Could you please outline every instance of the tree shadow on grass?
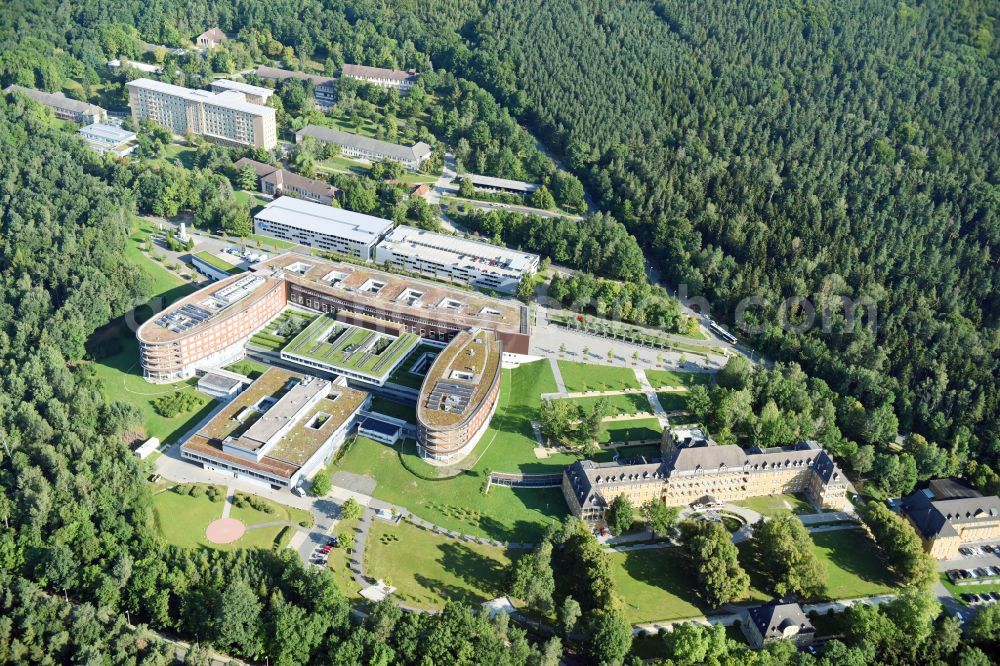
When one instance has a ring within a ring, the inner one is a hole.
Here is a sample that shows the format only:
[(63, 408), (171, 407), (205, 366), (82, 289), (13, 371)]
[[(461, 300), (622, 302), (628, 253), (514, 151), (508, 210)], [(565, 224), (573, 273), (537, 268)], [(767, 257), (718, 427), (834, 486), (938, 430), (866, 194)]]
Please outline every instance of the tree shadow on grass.
[(503, 564), (477, 552), (471, 548), (457, 541), (450, 541), (441, 544), (438, 548), (441, 554), (439, 560), (444, 570), (462, 580), (470, 586), (491, 595), (496, 596), (503, 587), (506, 574)]
[(861, 529), (812, 533), (812, 539), (817, 546), (827, 551), (825, 558), (832, 564), (869, 584), (890, 586), (894, 584), (892, 574), (886, 566), (874, 543)]
[(663, 590), (680, 601), (690, 603), (705, 615), (715, 610), (701, 598), (694, 574), (677, 549), (657, 549), (655, 550), (642, 550), (623, 553), (623, 570), (634, 580)]
[[(445, 599), (458, 601), (463, 603), (472, 604), (482, 601), (482, 598), (474, 594), (468, 590), (455, 585), (447, 584), (440, 580), (426, 575), (418, 573), (414, 575), (414, 579), (418, 585), (432, 593), (437, 595)], [(425, 599), (417, 599), (417, 603), (429, 604), (433, 603)]]

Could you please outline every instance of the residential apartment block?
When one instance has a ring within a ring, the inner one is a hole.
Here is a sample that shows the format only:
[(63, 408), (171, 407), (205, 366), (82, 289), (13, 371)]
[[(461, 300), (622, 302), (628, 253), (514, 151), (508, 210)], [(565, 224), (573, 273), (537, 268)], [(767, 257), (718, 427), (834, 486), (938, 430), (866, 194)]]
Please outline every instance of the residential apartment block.
[(271, 202), (254, 216), (254, 227), (256, 233), (274, 237), (291, 242), (318, 248), (368, 261), (372, 260), (375, 245), (392, 229), (392, 221), (384, 219), (287, 196), (283, 196)]
[(398, 162), (406, 169), (415, 170), (431, 156), (431, 148), (427, 143), (420, 142), (408, 147), (351, 133), (314, 125), (309, 125), (295, 133), (296, 143), (300, 143), (306, 137), (311, 137), (322, 143), (340, 146), (343, 156), (374, 162), (386, 159)]
[(275, 93), (272, 89), (227, 79), (216, 79), (211, 82), (210, 86), (212, 91), (217, 93), (229, 91), (235, 91), (244, 95), (247, 102), (259, 105), (266, 105), (271, 96)]
[(402, 94), (407, 93), (418, 80), (418, 76), (415, 70), (405, 71), (351, 64), (345, 64), (342, 69), (341, 76), (386, 88), (395, 88)]
[(916, 492), (902, 500), (900, 507), (901, 512), (913, 524), (922, 540), (926, 552), (937, 559), (951, 559), (959, 556), (959, 548), (965, 544), (1000, 538), (1000, 499), (996, 496), (984, 496), (964, 481), (953, 479), (930, 480), (928, 488)]
[(102, 123), (108, 118), (105, 109), (95, 105), (70, 98), (61, 93), (51, 93), (12, 84), (3, 90), (7, 93), (18, 92), (43, 105), (52, 109), (56, 117), (65, 120), (87, 124)]
[(135, 120), (153, 120), (175, 134), (193, 133), (226, 144), (270, 149), (277, 145), (276, 117), (274, 108), (248, 102), (244, 93), (233, 90), (216, 93), (200, 90), (194, 90), (150, 79), (142, 78), (127, 83), (132, 114)]
[(540, 261), (539, 256), (452, 235), (436, 233), (404, 225), (396, 228), (380, 242), (375, 251), (375, 261), (379, 264), (388, 264), (397, 268), (463, 283), (504, 293), (514, 293), (523, 277), (536, 272)]
[(795, 446), (745, 450), (735, 445), (719, 445), (697, 430), (678, 430), (665, 433), (661, 459), (641, 459), (631, 464), (579, 461), (564, 469), (563, 493), (572, 513), (583, 520), (594, 523), (603, 523), (605, 511), (615, 497), (624, 493), (636, 507), (652, 499), (663, 501), (668, 506), (686, 506), (708, 496), (723, 502), (738, 501), (757, 496), (787, 493), (801, 493), (818, 506), (840, 510), (847, 508), (848, 481), (831, 456), (815, 442), (804, 442)]
[(236, 169), (240, 170), (248, 166), (254, 169), (258, 179), (258, 186), (261, 193), (276, 197), (291, 195), (309, 201), (329, 206), (333, 201), (338, 190), (327, 181), (318, 179), (311, 179), (281, 168), (246, 158), (242, 158), (233, 164)]
[(314, 97), (319, 107), (326, 108), (332, 107), (337, 102), (336, 89), (336, 78), (305, 73), (297, 71), (265, 66), (258, 66), (256, 73), (259, 78), (280, 82), (290, 79), (295, 79), (307, 81), (313, 85)]

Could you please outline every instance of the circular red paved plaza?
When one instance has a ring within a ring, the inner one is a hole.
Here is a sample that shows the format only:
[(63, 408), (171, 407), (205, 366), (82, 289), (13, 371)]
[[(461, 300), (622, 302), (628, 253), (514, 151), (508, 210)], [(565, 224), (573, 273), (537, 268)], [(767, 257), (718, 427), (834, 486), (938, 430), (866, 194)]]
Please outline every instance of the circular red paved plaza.
[(242, 536), (246, 530), (245, 525), (239, 520), (231, 518), (220, 518), (209, 524), (206, 529), (206, 537), (210, 542), (218, 544), (226, 544), (234, 542)]

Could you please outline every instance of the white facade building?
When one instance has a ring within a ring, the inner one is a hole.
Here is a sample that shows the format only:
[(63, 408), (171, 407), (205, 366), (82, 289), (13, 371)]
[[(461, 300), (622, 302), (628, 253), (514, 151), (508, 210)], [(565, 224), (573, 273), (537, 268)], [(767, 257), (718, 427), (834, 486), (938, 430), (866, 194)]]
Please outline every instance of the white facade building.
[(107, 154), (112, 154), (122, 158), (131, 153), (136, 147), (136, 133), (121, 128), (113, 125), (95, 123), (79, 129), (80, 135), (85, 139), (90, 147), (97, 152)]
[(374, 247), (392, 228), (392, 221), (287, 196), (283, 196), (266, 205), (254, 218), (255, 233), (326, 250), (368, 261), (372, 259)]
[(252, 104), (266, 105), (268, 101), (275, 91), (269, 88), (251, 85), (243, 82), (239, 82), (227, 79), (216, 79), (211, 82), (211, 90), (218, 93), (220, 92), (233, 91), (241, 93), (246, 96), (246, 101)]
[(397, 268), (429, 275), (499, 292), (514, 293), (522, 277), (534, 273), (539, 265), (539, 256), (456, 236), (431, 232), (404, 225), (396, 228), (376, 246), (375, 261), (380, 264), (388, 263)]
[(402, 94), (406, 94), (418, 80), (418, 74), (413, 70), (405, 71), (351, 64), (345, 64), (342, 69), (341, 76), (386, 88), (395, 88)]
[(150, 79), (142, 78), (127, 83), (133, 118), (138, 121), (151, 119), (176, 134), (191, 132), (226, 144), (258, 147), (270, 149), (277, 145), (276, 118), (275, 109), (265, 106), (248, 102), (244, 93), (233, 90), (216, 93), (200, 90), (194, 90)]

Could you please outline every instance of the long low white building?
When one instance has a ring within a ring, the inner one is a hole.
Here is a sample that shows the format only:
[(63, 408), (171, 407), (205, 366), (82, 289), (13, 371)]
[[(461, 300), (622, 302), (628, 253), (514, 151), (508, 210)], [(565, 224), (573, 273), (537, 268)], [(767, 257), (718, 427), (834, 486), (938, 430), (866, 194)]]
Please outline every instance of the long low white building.
[(409, 147), (351, 133), (314, 125), (309, 125), (296, 132), (295, 137), (296, 143), (301, 143), (305, 137), (311, 137), (322, 143), (340, 146), (343, 156), (374, 162), (386, 159), (398, 162), (407, 170), (417, 170), (420, 164), (431, 156), (431, 146), (421, 141)]
[(369, 261), (373, 258), (373, 248), (392, 228), (393, 222), (385, 219), (286, 196), (282, 196), (270, 203), (254, 216), (254, 225), (256, 233)]
[(249, 102), (244, 92), (233, 90), (215, 93), (208, 91), (191, 89), (145, 78), (127, 82), (130, 106), (134, 120), (152, 120), (176, 134), (195, 133), (226, 144), (270, 149), (277, 145), (276, 117), (275, 108)]
[(91, 148), (100, 153), (111, 154), (121, 157), (129, 155), (136, 147), (136, 133), (113, 125), (95, 123), (79, 129), (79, 133), (88, 143)]
[(378, 264), (388, 263), (395, 267), (505, 293), (515, 292), (522, 277), (533, 273), (537, 270), (540, 260), (538, 255), (521, 252), (483, 242), (427, 231), (404, 225), (396, 228), (376, 246), (375, 259)]

